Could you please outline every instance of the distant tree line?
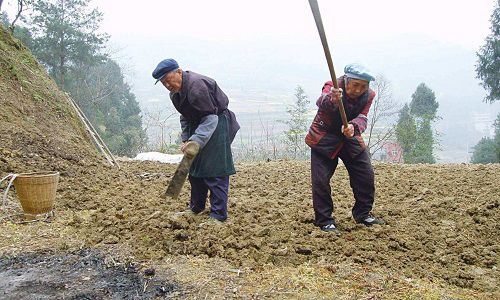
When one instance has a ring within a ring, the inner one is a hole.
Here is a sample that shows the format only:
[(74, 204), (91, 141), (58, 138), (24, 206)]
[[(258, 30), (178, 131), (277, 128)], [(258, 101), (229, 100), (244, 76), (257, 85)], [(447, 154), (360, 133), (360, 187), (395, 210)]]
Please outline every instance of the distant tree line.
[[(500, 1), (497, 1), (491, 17), (491, 34), (487, 36), (485, 43), (477, 53), (478, 61), (476, 68), (477, 77), (482, 81), (482, 86), (486, 89), (488, 93), (484, 101), (491, 103), (500, 100)], [(494, 138), (483, 137), (474, 148), (471, 163), (500, 163), (500, 114), (498, 114), (494, 123), (495, 133)]]
[(76, 102), (84, 112), (113, 153), (126, 156), (135, 156), (141, 149), (146, 142), (146, 135), (142, 127), (142, 121), (140, 108), (135, 96), (131, 91), (130, 86), (126, 83), (120, 66), (106, 52), (106, 44), (110, 36), (98, 32), (103, 14), (96, 9), (89, 8), (90, 0), (38, 0), (32, 1), (20, 0), (19, 14), (29, 6), (29, 13), (21, 18), (23, 26), (18, 26), (10, 23), (6, 15), (2, 13), (2, 23), (10, 27), (13, 34), (27, 46), (62, 90), (66, 91)]
[(433, 91), (422, 82), (412, 95), (412, 99), (409, 105), (405, 104), (403, 108), (399, 111), (399, 117), (396, 128), (396, 132), (397, 140), (403, 151), (403, 159), (405, 163), (435, 163), (434, 149), (437, 144), (437, 141), (432, 129), (432, 124), (437, 118), (437, 110), (439, 106)]
[[(434, 163), (435, 161), (433, 150), (437, 142), (432, 130), (432, 124), (437, 118), (436, 112), (439, 105), (435, 100), (434, 92), (423, 83), (417, 87), (409, 105), (407, 104), (400, 110), (398, 122), (396, 128), (396, 133), (398, 142), (403, 150), (403, 158), (405, 163)], [(477, 53), (478, 61), (476, 68), (477, 77), (482, 81), (482, 85), (488, 93), (484, 101), (490, 103), (492, 103), (500, 99), (500, 1), (497, 1), (491, 18), (491, 34), (486, 38), (485, 43)], [(500, 113), (494, 122), (495, 134), (493, 138), (483, 137), (474, 148), (474, 150), (471, 160), (472, 163), (500, 163)]]
[(483, 137), (474, 147), (474, 151), (471, 160), (472, 163), (500, 163), (500, 114), (498, 114), (496, 120), (494, 124), (495, 130), (495, 136), (492, 138), (487, 137)]

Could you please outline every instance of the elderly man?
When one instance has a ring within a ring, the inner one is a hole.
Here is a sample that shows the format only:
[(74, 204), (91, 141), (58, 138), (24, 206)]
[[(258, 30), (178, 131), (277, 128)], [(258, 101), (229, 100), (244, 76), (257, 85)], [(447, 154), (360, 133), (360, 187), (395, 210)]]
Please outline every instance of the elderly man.
[(205, 208), (208, 191), (210, 191), (210, 202), (211, 206), (210, 217), (212, 221), (225, 221), (227, 217), (227, 212), (229, 181), (229, 176), (235, 174), (235, 172), (230, 145), (240, 127), (233, 112), (228, 109), (229, 100), (225, 93), (221, 90), (214, 79), (189, 71), (183, 71), (174, 59), (165, 59), (158, 64), (152, 74), (156, 81), (155, 85), (159, 80), (170, 92), (170, 98), (175, 108), (180, 114), (181, 134), (182, 142), (181, 151), (185, 152), (187, 142), (191, 141), (199, 144), (200, 151), (193, 162), (189, 174), (189, 179), (191, 187), (190, 210), (195, 214), (202, 212)]
[[(323, 231), (332, 232), (339, 234), (335, 221), (332, 215), (333, 207), (330, 182), (338, 163), (338, 157), (342, 160), (349, 174), (350, 183), (355, 199), (355, 203), (352, 209), (352, 214), (356, 222), (369, 226), (376, 224), (386, 224), (383, 220), (372, 215), (371, 211), (373, 206), (375, 189), (374, 184), (374, 173), (366, 147), (361, 136), (367, 126), (367, 115), (375, 95), (374, 91), (369, 88), (369, 82), (375, 79), (362, 65), (352, 64), (345, 67), (345, 75), (338, 79), (339, 90), (334, 89), (331, 80), (325, 83), (322, 90), (322, 94), (317, 101), (318, 110), (305, 140), (311, 148), (311, 169), (313, 204), (315, 215), (315, 225), (319, 226)], [(338, 105), (339, 101), (343, 102), (348, 122), (348, 128), (343, 127)]]

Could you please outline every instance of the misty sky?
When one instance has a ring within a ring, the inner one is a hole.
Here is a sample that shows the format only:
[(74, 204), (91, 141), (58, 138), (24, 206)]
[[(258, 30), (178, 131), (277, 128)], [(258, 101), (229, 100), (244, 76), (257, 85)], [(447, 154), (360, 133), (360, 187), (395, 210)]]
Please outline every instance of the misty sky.
[[(284, 99), (298, 83), (303, 86), (311, 98), (316, 98), (317, 88), (329, 75), (314, 20), (307, 0), (262, 0), (246, 1), (224, 0), (144, 1), (136, 6), (122, 4), (128, 2), (108, 0), (92, 2), (105, 14), (101, 29), (112, 35), (111, 44), (118, 49), (123, 49), (121, 63), (130, 65), (137, 89), (146, 88), (140, 78), (148, 76), (158, 61), (168, 57), (175, 57), (183, 67), (209, 75), (220, 81), (222, 86), (236, 90), (234, 79), (240, 79), (245, 90), (260, 91), (263, 99), (267, 91), (273, 89), (277, 99)], [(420, 82), (425, 82), (440, 96), (446, 95), (451, 85), (441, 86), (441, 82), (451, 79), (450, 75), (459, 73), (464, 79), (457, 79), (457, 84), (471, 83), (471, 94), (466, 97), (476, 97), (479, 104), (486, 93), (478, 85), (474, 68), (476, 62), (475, 53), (484, 43), (485, 38), (490, 32), (490, 18), (496, 0), (461, 1), (445, 0), (401, 1), (394, 0), (364, 1), (348, 1), (318, 0), (337, 74), (341, 76), (343, 67), (349, 62), (359, 62), (366, 65), (377, 74), (382, 74), (393, 83), (395, 96), (405, 103)], [(290, 81), (280, 90), (276, 82)], [(450, 52), (449, 58), (455, 62), (446, 62), (446, 52)], [(238, 99), (237, 90), (229, 96)], [(163, 90), (156, 88), (159, 95)]]
[[(300, 53), (307, 53), (312, 71), (321, 66), (321, 77), (328, 74), (318, 35), (307, 0), (255, 0), (249, 1), (227, 0), (184, 0), (180, 1), (148, 0), (139, 2), (111, 0), (94, 0), (90, 3), (104, 13), (101, 30), (111, 35), (110, 46), (122, 52), (116, 54), (123, 64), (139, 76), (154, 67), (159, 60), (173, 55), (182, 63), (202, 71), (210, 69), (210, 73), (215, 76), (227, 70), (203, 63), (205, 49), (230, 46), (235, 59), (245, 59), (240, 53), (262, 51), (269, 51), (256, 58), (266, 63), (264, 55), (269, 57), (278, 56), (303, 60)], [(341, 74), (344, 65), (353, 61), (365, 64), (376, 73), (385, 74), (390, 80), (390, 69), (374, 53), (382, 55), (389, 52), (379, 46), (404, 37), (414, 37), (475, 52), (484, 44), (484, 39), (490, 32), (490, 17), (496, 0), (457, 1), (451, 0), (432, 0), (410, 1), (386, 0), (371, 1), (365, 0), (354, 1), (318, 0), (337, 73)], [(231, 60), (227, 53), (213, 51), (209, 59)], [(12, 17), (17, 1), (4, 0), (4, 7)], [(142, 56), (147, 55), (150, 61), (136, 57), (134, 41), (142, 47)], [(410, 56), (417, 61), (419, 54), (398, 52), (398, 56)], [(262, 48), (265, 43), (271, 44), (267, 49)], [(237, 71), (244, 74), (244, 68)], [(304, 49), (297, 52), (299, 46)], [(403, 90), (395, 92), (407, 93)], [(261, 62), (255, 61), (256, 66)]]
[[(290, 36), (297, 38), (317, 34), (307, 0), (255, 0), (249, 1), (227, 0), (214, 0), (210, 1), (194, 0), (172, 1), (151, 0), (141, 1), (139, 5), (128, 5), (136, 2), (105, 0), (107, 1), (94, 1), (98, 8), (105, 13), (105, 19), (102, 25), (103, 30), (113, 35), (187, 36), (207, 38), (209, 34), (215, 39), (250, 39), (257, 36)], [(332, 43), (363, 38), (373, 39), (411, 33), (422, 34), (444, 42), (452, 43), (476, 50), (483, 42), (489, 31), (489, 18), (493, 10), (495, 0), (458, 1), (454, 0), (427, 0), (413, 1), (385, 0), (371, 1), (367, 0), (351, 1), (318, 0), (327, 34)]]

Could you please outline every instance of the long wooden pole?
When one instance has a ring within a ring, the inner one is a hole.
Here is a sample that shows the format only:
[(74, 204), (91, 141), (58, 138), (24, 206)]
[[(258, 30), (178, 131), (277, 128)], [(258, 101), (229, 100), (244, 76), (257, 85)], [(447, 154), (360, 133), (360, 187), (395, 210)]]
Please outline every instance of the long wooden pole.
[(94, 140), (95, 143), (101, 152), (107, 160), (111, 165), (116, 165), (119, 169), (120, 167), (119, 163), (115, 159), (113, 155), (99, 135), (93, 126), (87, 118), (83, 112), (72, 98), (68, 97), (69, 102), (73, 107), (89, 133)]
[[(313, 14), (323, 47), (328, 66), (330, 73), (331, 78), (335, 89), (338, 89), (338, 83), (333, 64), (326, 36), (323, 25), (318, 3), (317, 4), (317, 0), (308, 0)], [(346, 115), (342, 100), (341, 98), (338, 105), (344, 128), (348, 128), (348, 124)]]

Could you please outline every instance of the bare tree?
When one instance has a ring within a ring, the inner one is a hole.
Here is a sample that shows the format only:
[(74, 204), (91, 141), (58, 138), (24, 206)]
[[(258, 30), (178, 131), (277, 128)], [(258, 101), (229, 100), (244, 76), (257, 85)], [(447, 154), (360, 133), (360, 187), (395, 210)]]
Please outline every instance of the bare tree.
[(275, 159), (277, 158), (277, 154), (278, 148), (277, 142), (279, 138), (274, 132), (275, 122), (273, 122), (271, 126), (267, 120), (266, 122), (266, 126), (259, 111), (259, 119), (261, 126), (262, 130), (261, 135), (261, 139), (262, 143), (260, 148), (264, 150), (265, 154), (264, 155), (266, 160)]
[[(97, 105), (108, 97), (117, 90), (117, 81), (118, 79), (113, 76), (113, 70), (110, 68), (106, 68), (106, 64), (92, 67), (90, 71), (93, 77), (89, 78), (84, 78), (81, 82), (81, 88), (85, 89), (87, 95), (89, 95), (88, 101), (92, 103), (93, 105)], [(90, 79), (93, 82), (89, 82)]]
[[(14, 33), (15, 24), (20, 17), (21, 17), (22, 13), (29, 9), (29, 7), (33, 2), (33, 0), (18, 0), (17, 3), (18, 3), (17, 7), (18, 5), (17, 13), (9, 28), (12, 34)], [(0, 7), (1, 5), (2, 0), (0, 0)]]
[(260, 126), (254, 126), (254, 121), (250, 120), (245, 123), (244, 129), (239, 132), (239, 137), (238, 142), (233, 144), (233, 156), (236, 161), (248, 161), (252, 162), (259, 161), (269, 161), (284, 158), (290, 158), (290, 151), (287, 150), (288, 146), (285, 142), (284, 137), (284, 133), (276, 129), (277, 122), (272, 120), (265, 120), (259, 111), (258, 116), (258, 121)]
[[(152, 111), (143, 110), (144, 119), (143, 123), (148, 136), (155, 135), (155, 132), (152, 133), (151, 131), (157, 131), (155, 140), (153, 142), (153, 148), (156, 150), (165, 150), (168, 144), (172, 144), (172, 133), (166, 131), (169, 129), (173, 129), (174, 126), (172, 121), (172, 117), (179, 114), (177, 112), (167, 108), (163, 109), (158, 107)], [(167, 134), (169, 138), (167, 143)]]
[(395, 135), (395, 130), (393, 117), (398, 113), (401, 105), (393, 99), (391, 85), (389, 81), (382, 75), (378, 75), (372, 88), (376, 91), (376, 96), (373, 101), (369, 114), (368, 128), (368, 139), (367, 146), (369, 150), (370, 156), (372, 156), (383, 148), (386, 143), (392, 141)]

